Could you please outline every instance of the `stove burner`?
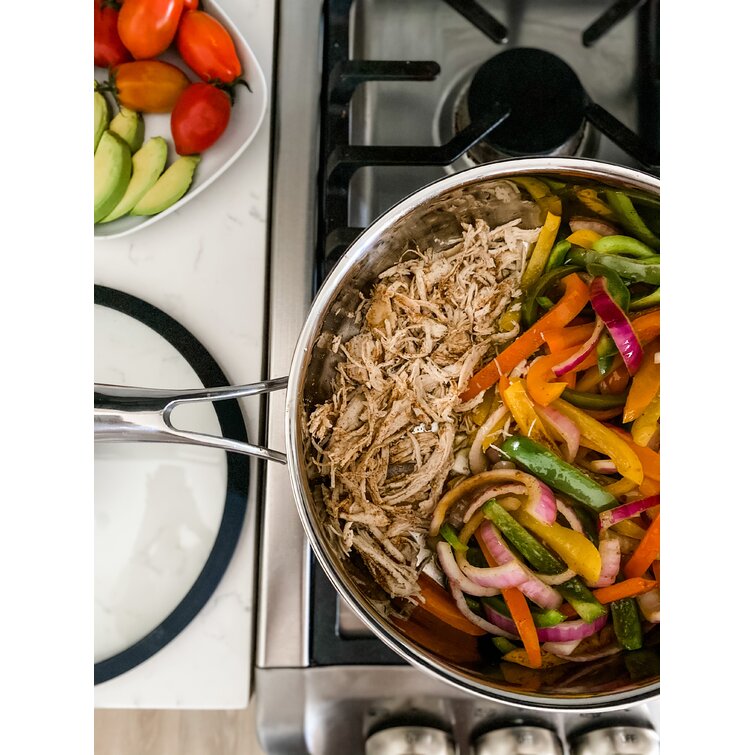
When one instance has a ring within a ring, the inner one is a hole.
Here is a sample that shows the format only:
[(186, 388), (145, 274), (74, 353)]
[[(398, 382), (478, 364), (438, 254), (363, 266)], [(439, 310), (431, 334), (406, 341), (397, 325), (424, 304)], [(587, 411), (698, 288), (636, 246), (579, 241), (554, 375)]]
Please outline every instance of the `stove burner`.
[(467, 117), (474, 123), (490, 106), (490, 102), (496, 99), (511, 106), (511, 115), (486, 138), (486, 143), (498, 153), (509, 156), (550, 155), (576, 154), (585, 133), (585, 110), (588, 100), (582, 85), (573, 70), (559, 57), (543, 50), (532, 48), (513, 48), (496, 55), (483, 64), (473, 76), (466, 98)]

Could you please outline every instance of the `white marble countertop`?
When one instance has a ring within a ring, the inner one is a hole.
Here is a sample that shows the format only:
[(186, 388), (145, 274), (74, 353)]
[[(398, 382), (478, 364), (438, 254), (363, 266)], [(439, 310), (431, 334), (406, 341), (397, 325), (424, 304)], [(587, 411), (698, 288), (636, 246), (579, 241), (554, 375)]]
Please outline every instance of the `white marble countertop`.
[[(94, 282), (138, 296), (175, 318), (207, 348), (232, 383), (254, 382), (262, 377), (270, 146), (270, 109), (253, 143), (223, 175), (186, 205), (155, 224), (120, 239), (94, 241)], [(141, 665), (94, 688), (95, 707), (229, 709), (247, 707), (251, 691), (253, 612), (253, 542), (256, 538), (253, 515), (257, 495), (252, 493), (238, 547), (222, 580), (209, 602), (181, 634)], [(257, 56), (270, 87), (272, 83), (275, 0), (219, 0)], [(242, 403), (250, 441), (254, 443), (258, 420), (258, 402), (249, 398)], [(252, 462), (251, 490), (256, 491), (257, 462)]]

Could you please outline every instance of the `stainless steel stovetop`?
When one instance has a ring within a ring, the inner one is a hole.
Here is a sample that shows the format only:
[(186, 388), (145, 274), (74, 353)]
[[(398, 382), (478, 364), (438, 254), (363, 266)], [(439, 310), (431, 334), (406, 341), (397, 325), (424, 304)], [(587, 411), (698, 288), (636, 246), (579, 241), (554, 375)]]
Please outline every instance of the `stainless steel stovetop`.
[[(286, 468), (268, 464), (263, 490), (255, 683), (260, 741), (270, 755), (308, 755), (398, 753), (537, 753), (564, 752), (636, 754), (657, 751), (656, 736), (647, 729), (659, 729), (659, 701), (612, 713), (538, 713), (479, 699), (447, 685), (404, 663), (371, 634), (341, 601), (311, 556), (298, 518)], [(652, 136), (658, 125), (652, 90), (657, 72), (642, 22), (655, 10), (651, 1), (628, 15), (588, 48), (582, 44), (582, 32), (611, 6), (644, 5), (638, 2), (501, 0), (479, 4), (508, 28), (507, 43), (492, 41), (459, 12), (475, 5), (465, 0), (354, 0), (349, 20), (352, 59), (435, 61), (441, 69), (431, 81), (372, 81), (357, 88), (351, 103), (351, 145), (442, 145), (467, 123), (473, 104), (468, 93), (476, 69), (503, 50), (538, 47), (558, 56), (573, 70), (596, 110), (596, 124), (613, 135), (616, 123), (599, 119), (603, 109), (631, 131)], [(470, 154), (490, 158), (484, 144), (444, 166), (390, 165), (362, 167), (354, 172), (340, 228), (326, 234), (329, 208), (323, 209), (320, 167), (322, 64), (324, 56), (323, 6), (313, 0), (280, 0), (275, 102), (275, 140), (269, 294), (269, 378), (285, 375), (314, 290), (332, 260), (362, 228), (404, 196), (447, 173), (472, 165)], [(588, 121), (568, 141), (571, 152), (631, 166), (643, 165)], [(267, 446), (282, 449), (284, 398), (273, 393), (268, 402)], [(598, 743), (599, 733), (577, 747), (572, 738), (583, 730), (623, 725)], [(511, 725), (536, 727), (484, 734)], [(385, 727), (421, 727), (374, 734)], [(348, 5), (348, 0), (332, 0), (334, 5)]]

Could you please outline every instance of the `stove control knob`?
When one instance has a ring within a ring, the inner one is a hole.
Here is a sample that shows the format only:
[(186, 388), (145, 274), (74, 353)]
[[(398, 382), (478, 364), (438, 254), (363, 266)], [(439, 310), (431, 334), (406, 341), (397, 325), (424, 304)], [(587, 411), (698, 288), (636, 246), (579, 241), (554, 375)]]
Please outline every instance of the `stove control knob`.
[(474, 750), (474, 755), (563, 755), (563, 749), (559, 739), (555, 732), (547, 728), (535, 726), (516, 725), (490, 731), (478, 738), (475, 743)]
[(383, 729), (368, 737), (365, 747), (365, 755), (457, 755), (457, 750), (450, 734), (440, 729), (424, 726), (397, 726), (390, 728)]
[(576, 737), (572, 744), (574, 755), (660, 755), (659, 736), (653, 729), (635, 726), (614, 726), (589, 731)]

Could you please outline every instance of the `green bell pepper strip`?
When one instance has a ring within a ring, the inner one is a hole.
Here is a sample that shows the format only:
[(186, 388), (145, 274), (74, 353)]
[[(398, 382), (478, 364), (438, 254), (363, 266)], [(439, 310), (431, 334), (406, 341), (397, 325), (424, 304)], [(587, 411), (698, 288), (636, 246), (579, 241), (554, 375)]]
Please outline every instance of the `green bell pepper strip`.
[(599, 546), (599, 536), (596, 518), (583, 506), (576, 502), (567, 501), (567, 503), (572, 503), (572, 509), (582, 525), (584, 535), (597, 547)]
[(546, 296), (539, 296), (536, 300), (537, 304), (545, 310), (547, 310), (554, 306), (554, 302)]
[(599, 410), (615, 408), (625, 404), (627, 397), (627, 392), (616, 394), (601, 394), (582, 392), (567, 388), (562, 392), (560, 397), (573, 405), (581, 408)]
[(572, 246), (570, 242), (565, 239), (556, 243), (552, 249), (543, 273), (547, 273), (563, 265), (567, 254)]
[(636, 650), (642, 647), (643, 639), (637, 604), (634, 598), (626, 598), (612, 602), (610, 605), (614, 629), (618, 643), (627, 650)]
[(492, 642), (496, 649), (500, 651), (502, 655), (505, 655), (513, 650), (517, 649), (518, 646), (505, 637), (496, 636), (492, 638)]
[(644, 282), (653, 285), (660, 285), (660, 265), (657, 257), (639, 260), (623, 257), (618, 255), (600, 254), (594, 251), (573, 247), (567, 255), (567, 264), (573, 264), (585, 267), (589, 264), (596, 263), (613, 270), (625, 281), (634, 282)]
[[(498, 527), (512, 547), (538, 572), (546, 574), (558, 574), (566, 570), (566, 564), (542, 544), (520, 524), (502, 507), (492, 498), (483, 507), (484, 516)], [(607, 610), (592, 594), (580, 577), (575, 576), (565, 582), (554, 587), (575, 610), (584, 621), (591, 622), (606, 614)]]
[(603, 265), (596, 263), (587, 263), (587, 272), (594, 277), (601, 277), (605, 278), (607, 291), (611, 297), (622, 310), (626, 311), (630, 302), (630, 294), (629, 290), (624, 282), (616, 271)]
[(548, 273), (542, 274), (538, 280), (531, 286), (523, 302), (521, 309), (521, 319), (525, 328), (529, 328), (538, 318), (538, 303), (537, 299), (553, 284), (578, 269), (576, 266), (563, 266), (554, 269)]
[(629, 236), (619, 235), (605, 236), (596, 241), (592, 246), (593, 251), (600, 253), (616, 254), (638, 258), (647, 258), (657, 256), (655, 250), (639, 240)]
[(478, 615), (482, 616), (482, 607), (480, 601), (475, 598), (468, 595), (464, 594), (465, 601), (472, 612)]
[(614, 190), (606, 190), (606, 199), (610, 207), (615, 212), (620, 223), (624, 228), (653, 249), (658, 250), (660, 246), (660, 240), (648, 227), (635, 208), (630, 198), (622, 192)]
[(597, 513), (616, 507), (620, 504), (614, 496), (576, 468), (530, 438), (515, 435), (510, 437), (502, 444), (501, 449), (507, 457), (546, 484), (588, 506)]
[(448, 522), (444, 522), (440, 529), (439, 533), (451, 546), (454, 551), (465, 553), (467, 552), (469, 546), (460, 541), (456, 532)]
[(596, 346), (597, 366), (600, 374), (604, 375), (610, 371), (612, 367), (615, 358), (618, 354), (618, 350), (613, 339), (608, 331), (604, 331), (601, 335)]
[[(565, 621), (566, 617), (560, 611), (553, 609), (549, 609), (539, 610), (531, 607), (531, 614), (536, 627), (545, 628), (555, 626)], [(481, 602), (487, 605), (497, 612), (511, 619), (510, 612), (504, 600), (498, 596), (480, 598)]]
[(644, 296), (631, 301), (628, 308), (631, 311), (641, 310), (647, 308), (660, 305), (661, 301), (660, 288), (659, 286), (656, 290)]

